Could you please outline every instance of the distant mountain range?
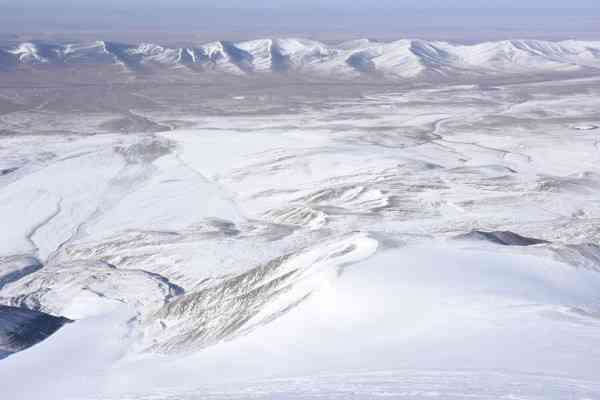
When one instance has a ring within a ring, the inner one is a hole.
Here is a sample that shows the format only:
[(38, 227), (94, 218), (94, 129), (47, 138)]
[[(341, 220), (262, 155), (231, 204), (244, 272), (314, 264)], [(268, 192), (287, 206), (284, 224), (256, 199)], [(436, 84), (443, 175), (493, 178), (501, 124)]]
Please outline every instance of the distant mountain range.
[(405, 39), (391, 42), (381, 42), (364, 39), (330, 45), (308, 39), (283, 38), (279, 39), (263, 39), (239, 42), (217, 41), (203, 44), (196, 47), (173, 48), (147, 43), (132, 45), (105, 41), (71, 44), (54, 44), (39, 42), (30, 42), (0, 48), (0, 65), (5, 70), (14, 68), (52, 66), (115, 65), (129, 72), (138, 72), (169, 68), (185, 68), (193, 71), (240, 75), (248, 75), (266, 73), (288, 73), (292, 72), (314, 76), (349, 78), (360, 76), (370, 76), (394, 79), (413, 79), (419, 77), (487, 76), (512, 74), (568, 72), (600, 70), (600, 42), (592, 42), (572, 40), (557, 42), (530, 40), (511, 40), (462, 45), (439, 41), (430, 41)]

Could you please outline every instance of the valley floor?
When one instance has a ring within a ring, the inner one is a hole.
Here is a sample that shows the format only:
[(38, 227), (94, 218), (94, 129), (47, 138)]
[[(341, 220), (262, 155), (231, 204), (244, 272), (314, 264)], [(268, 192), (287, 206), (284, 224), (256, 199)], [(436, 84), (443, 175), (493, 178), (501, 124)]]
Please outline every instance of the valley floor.
[[(0, 89), (0, 220), (3, 226), (0, 244), (0, 304), (25, 310), (17, 321), (8, 306), (0, 314), (0, 371), (3, 391), (16, 399), (106, 399), (369, 398), (592, 399), (600, 396), (600, 197), (600, 80), (586, 79), (422, 87), (295, 86), (212, 88), (125, 84), (116, 87)], [(39, 320), (60, 321), (61, 329), (39, 336), (31, 334)]]

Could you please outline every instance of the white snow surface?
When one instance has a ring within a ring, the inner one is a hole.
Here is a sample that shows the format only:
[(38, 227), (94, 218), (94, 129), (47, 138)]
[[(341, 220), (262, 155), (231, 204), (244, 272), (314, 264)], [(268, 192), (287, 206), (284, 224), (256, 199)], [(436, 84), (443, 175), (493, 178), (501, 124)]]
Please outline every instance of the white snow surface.
[(371, 75), (396, 79), (414, 79), (420, 77), (494, 76), (500, 74), (522, 74), (595, 70), (600, 67), (600, 42), (571, 40), (556, 42), (533, 40), (508, 40), (467, 45), (436, 41), (405, 39), (389, 42), (379, 42), (366, 39), (334, 44), (328, 44), (301, 38), (265, 38), (250, 41), (236, 42), (219, 41), (202, 44), (195, 47), (174, 48), (151, 43), (135, 45), (98, 41), (90, 43), (76, 43), (57, 45), (40, 42), (28, 42), (4, 50), (15, 57), (18, 63), (27, 65), (46, 64), (117, 64), (133, 70), (143, 67), (191, 67), (237, 75), (257, 73), (292, 71), (313, 75), (334, 78), (351, 78), (363, 75)]
[[(92, 320), (69, 326), (35, 348), (27, 350), (0, 363), (2, 376), (7, 378), (3, 393), (32, 396), (41, 393), (48, 399), (131, 399), (276, 398), (377, 398), (383, 395), (394, 398), (470, 398), (596, 398), (600, 389), (596, 367), (600, 361), (599, 320), (587, 311), (597, 306), (600, 274), (529, 256), (491, 255), (487, 252), (458, 250), (439, 244), (388, 251), (352, 266), (336, 282), (325, 281), (319, 293), (285, 316), (243, 337), (216, 345), (194, 355), (175, 358), (148, 356), (123, 359), (106, 372), (89, 369), (111, 366), (120, 351), (125, 351), (130, 335), (116, 330), (118, 320)], [(87, 350), (66, 364), (63, 357), (80, 347)], [(42, 376), (37, 385), (24, 385), (23, 376)], [(49, 374), (44, 373), (46, 365), (65, 365)], [(91, 339), (95, 339), (96, 346), (84, 346)]]
[[(406, 89), (308, 102), (294, 112), (185, 115), (186, 127), (162, 133), (18, 134), (3, 136), (0, 151), (0, 304), (29, 308), (75, 320), (41, 343), (0, 361), (1, 396), (17, 399), (256, 399), (373, 398), (591, 399), (600, 398), (600, 202), (600, 130), (585, 128), (598, 125), (599, 80), (589, 79), (486, 87), (463, 85)], [(363, 52), (355, 61), (380, 69), (390, 51), (408, 55), (394, 58), (407, 74), (422, 68), (413, 51), (443, 72), (459, 63), (501, 70), (511, 63), (554, 69), (544, 54), (594, 53), (578, 41), (541, 46), (516, 41), (451, 52), (444, 43), (355, 41), (333, 48), (314, 42), (290, 39), (237, 44), (218, 42), (204, 49), (216, 69), (234, 59), (237, 71), (262, 70), (274, 56), (314, 69), (350, 52)], [(119, 48), (119, 60), (131, 52), (158, 56), (153, 62), (164, 62), (162, 47)], [(173, 120), (176, 116), (147, 113), (157, 124)], [(231, 104), (263, 101), (249, 92)], [(16, 121), (32, 113), (9, 113), (2, 121)], [(84, 126), (89, 119), (68, 120), (60, 123)], [(497, 236), (515, 239), (504, 244)]]

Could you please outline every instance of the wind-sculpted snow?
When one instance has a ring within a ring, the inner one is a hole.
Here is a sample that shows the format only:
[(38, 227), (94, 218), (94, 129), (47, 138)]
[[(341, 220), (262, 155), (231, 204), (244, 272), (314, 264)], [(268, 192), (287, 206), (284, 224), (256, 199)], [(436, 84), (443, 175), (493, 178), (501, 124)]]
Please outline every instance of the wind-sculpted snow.
[(147, 43), (136, 45), (100, 41), (91, 43), (50, 44), (41, 42), (30, 42), (2, 49), (0, 60), (4, 68), (22, 65), (38, 66), (59, 65), (65, 66), (100, 65), (112, 64), (122, 66), (131, 72), (164, 68), (182, 67), (196, 71), (214, 71), (218, 73), (238, 75), (251, 75), (256, 73), (289, 72), (339, 79), (367, 76), (392, 79), (442, 79), (465, 76), (473, 79), (478, 77), (549, 72), (560, 73), (581, 71), (596, 72), (600, 65), (600, 43), (570, 40), (559, 42), (531, 40), (509, 40), (468, 45), (407, 39), (390, 42), (358, 40), (336, 44), (326, 44), (305, 39), (287, 38), (276, 38), (240, 42), (218, 41), (191, 47), (176, 48)]
[[(20, 69), (27, 63), (44, 77), (53, 65), (90, 65), (97, 51), (106, 63), (142, 73), (132, 82), (80, 85), (41, 84), (30, 88), (0, 87), (0, 292), (1, 308), (53, 320), (73, 320), (31, 348), (19, 351), (52, 333), (26, 317), (17, 327), (35, 340), (1, 352), (2, 395), (8, 398), (49, 399), (371, 398), (385, 395), (394, 398), (595, 398), (599, 396), (600, 296), (600, 129), (600, 82), (598, 78), (446, 84), (436, 80), (477, 68), (478, 75), (532, 68), (548, 70), (579, 53), (592, 66), (595, 44), (516, 41), (465, 46), (410, 40), (388, 43), (360, 40), (334, 46), (301, 39), (271, 39), (245, 42), (216, 42), (179, 51), (162, 46), (103, 43), (68, 47), (19, 47)], [(212, 84), (154, 80), (149, 71), (160, 65), (176, 65), (175, 74), (205, 71), (243, 76), (281, 72), (356, 74), (405, 79), (428, 77), (428, 85), (376, 84), (369, 86), (304, 81), (254, 86), (236, 78)]]
[(322, 286), (341, 275), (344, 267), (361, 260), (373, 254), (377, 247), (377, 241), (364, 235), (359, 234), (337, 240), (293, 254), (289, 254), (272, 260), (266, 264), (230, 278), (215, 286), (193, 293), (187, 294), (168, 304), (147, 319), (144, 331), (146, 345), (153, 351), (164, 353), (171, 353), (202, 348), (223, 340), (231, 340), (260, 326), (268, 323), (290, 311), (305, 300)]
[[(368, 399), (384, 393), (392, 397), (424, 398), (424, 393), (436, 393), (439, 398), (507, 397), (516, 392), (524, 399), (549, 398), (575, 395), (581, 398), (594, 398), (599, 391), (596, 370), (599, 320), (594, 311), (600, 279), (598, 272), (576, 269), (545, 259), (522, 255), (492, 254), (481, 250), (460, 250), (430, 243), (424, 246), (386, 250), (352, 265), (336, 280), (321, 283), (321, 288), (284, 315), (237, 338), (222, 341), (187, 356), (145, 356), (126, 359), (111, 368), (108, 374), (81, 386), (81, 372), (71, 370), (67, 379), (62, 379), (63, 399), (174, 398), (194, 399), (257, 398), (309, 399), (351, 396)], [(0, 363), (0, 371), (14, 376), (35, 364), (35, 353), (25, 353), (12, 361), (13, 370), (6, 370)], [(177, 307), (197, 305), (202, 311), (213, 300), (217, 306), (219, 295), (198, 303), (185, 302)], [(52, 348), (49, 342), (39, 344), (39, 354), (45, 356)], [(220, 288), (215, 293), (236, 295), (237, 282), (227, 290)], [(247, 284), (252, 284), (256, 276), (248, 275), (239, 278)], [(68, 327), (71, 338), (77, 334), (75, 322)], [(230, 307), (222, 308), (226, 322)], [(19, 385), (10, 381), (7, 390)], [(265, 294), (260, 285), (255, 292)], [(58, 343), (60, 333), (51, 339)]]
[(143, 271), (136, 270), (118, 269), (110, 264), (99, 262), (74, 262), (58, 265), (48, 265), (40, 270), (4, 287), (0, 299), (0, 303), (44, 312), (55, 315), (61, 315), (74, 319), (84, 318), (104, 313), (123, 303), (149, 310), (158, 308), (169, 299), (182, 293), (182, 289), (160, 276)]

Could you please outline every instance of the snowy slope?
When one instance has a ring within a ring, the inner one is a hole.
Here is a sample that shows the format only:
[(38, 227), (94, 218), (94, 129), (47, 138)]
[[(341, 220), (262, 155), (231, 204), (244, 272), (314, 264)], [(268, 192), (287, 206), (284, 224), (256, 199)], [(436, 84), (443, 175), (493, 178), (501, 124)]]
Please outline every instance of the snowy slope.
[[(321, 289), (287, 314), (242, 336), (219, 342), (199, 352), (183, 357), (148, 356), (127, 358), (113, 365), (107, 374), (89, 374), (88, 362), (82, 362), (83, 371), (69, 364), (64, 365), (59, 380), (42, 373), (44, 366), (84, 345), (86, 336), (95, 339), (99, 346), (85, 350), (86, 360), (100, 358), (98, 365), (105, 366), (115, 361), (99, 357), (99, 353), (115, 346), (116, 333), (99, 337), (89, 332), (92, 320), (71, 324), (52, 339), (37, 346), (38, 352), (22, 353), (0, 365), (0, 373), (11, 378), (5, 388), (6, 393), (25, 393), (27, 398), (35, 398), (46, 388), (56, 390), (56, 399), (150, 399), (154, 398), (199, 400), (208, 396), (215, 399), (271, 398), (292, 399), (345, 398), (370, 399), (381, 397), (420, 399), (432, 397), (454, 399), (483, 398), (514, 398), (516, 392), (519, 399), (560, 398), (595, 398), (600, 392), (595, 365), (600, 361), (600, 355), (595, 350), (600, 343), (598, 317), (591, 310), (597, 303), (600, 274), (525, 255), (502, 255), (491, 258), (489, 252), (478, 250), (458, 250), (438, 244), (388, 250), (351, 265), (339, 279), (320, 281)], [(24, 387), (19, 376), (26, 370), (42, 377), (38, 385)], [(121, 325), (112, 317), (95, 328), (100, 334)], [(199, 325), (207, 316), (207, 308), (190, 308)], [(204, 326), (189, 333), (196, 338), (212, 331)], [(210, 309), (218, 323), (219, 309)], [(109, 354), (125, 351), (118, 347)], [(125, 337), (123, 347), (132, 339)]]
[(264, 265), (228, 279), (218, 286), (185, 295), (166, 305), (154, 314), (149, 316), (145, 322), (143, 347), (150, 351), (169, 354), (204, 348), (225, 339), (240, 336), (272, 321), (299, 305), (325, 284), (336, 279), (344, 267), (371, 256), (377, 250), (377, 242), (363, 234), (356, 234), (275, 259)]

